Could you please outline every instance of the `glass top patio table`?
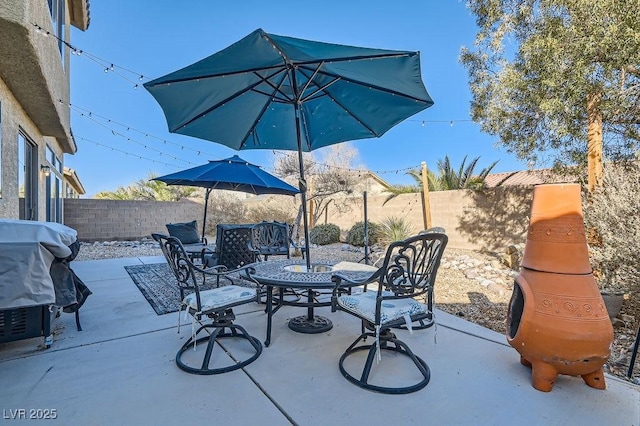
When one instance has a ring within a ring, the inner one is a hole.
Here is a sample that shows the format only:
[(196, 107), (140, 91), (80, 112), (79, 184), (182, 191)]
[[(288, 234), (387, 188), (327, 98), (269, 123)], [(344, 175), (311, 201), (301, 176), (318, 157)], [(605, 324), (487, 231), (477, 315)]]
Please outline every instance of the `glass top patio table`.
[[(270, 345), (272, 315), (283, 306), (298, 306), (307, 308), (307, 314), (290, 319), (288, 323), (289, 328), (297, 332), (312, 334), (328, 331), (333, 327), (332, 322), (327, 318), (314, 314), (314, 308), (319, 307), (330, 306), (331, 302), (318, 300), (319, 295), (330, 293), (334, 286), (331, 278), (334, 273), (339, 273), (353, 280), (362, 280), (368, 278), (377, 269), (370, 266), (322, 259), (314, 260), (311, 272), (306, 272), (306, 264), (303, 260), (288, 259), (253, 263), (248, 267), (247, 273), (250, 278), (260, 284), (266, 286), (267, 333), (265, 347)], [(284, 289), (302, 290), (306, 292), (306, 300), (286, 300)], [(276, 288), (278, 292), (278, 296), (274, 301), (273, 292)]]

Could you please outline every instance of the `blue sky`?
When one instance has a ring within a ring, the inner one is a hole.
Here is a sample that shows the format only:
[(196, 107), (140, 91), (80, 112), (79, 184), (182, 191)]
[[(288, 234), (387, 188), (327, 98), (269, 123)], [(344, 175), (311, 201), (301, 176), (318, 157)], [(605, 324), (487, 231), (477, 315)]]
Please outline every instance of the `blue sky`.
[[(396, 126), (380, 138), (349, 142), (357, 149), (361, 163), (392, 184), (402, 184), (412, 182), (403, 172), (389, 172), (419, 166), (422, 160), (435, 170), (437, 161), (448, 155), (453, 165), (458, 166), (466, 154), (470, 158), (480, 156), (478, 170), (500, 160), (494, 171), (514, 171), (526, 168), (525, 164), (495, 145), (496, 138), (480, 132), (479, 126), (469, 120), (470, 96), (467, 73), (458, 60), (461, 46), (472, 46), (476, 31), (475, 21), (462, 1), (410, 0), (398, 2), (378, 1), (359, 2), (326, 0), (312, 3), (286, 0), (271, 2), (247, 0), (231, 2), (196, 0), (185, 2), (160, 2), (156, 0), (111, 1), (91, 1), (91, 24), (85, 33), (72, 28), (71, 44), (85, 53), (71, 56), (71, 119), (78, 150), (75, 155), (65, 157), (65, 165), (76, 170), (89, 196), (101, 191), (111, 191), (145, 178), (152, 172), (162, 175), (236, 154), (268, 170), (272, 167), (273, 155), (270, 151), (252, 150), (237, 152), (218, 144), (169, 133), (160, 107), (141, 84), (188, 65), (220, 50), (258, 28), (270, 33), (333, 43), (378, 48), (421, 51), (422, 79), (436, 104)], [(115, 69), (104, 72), (112, 63)]]

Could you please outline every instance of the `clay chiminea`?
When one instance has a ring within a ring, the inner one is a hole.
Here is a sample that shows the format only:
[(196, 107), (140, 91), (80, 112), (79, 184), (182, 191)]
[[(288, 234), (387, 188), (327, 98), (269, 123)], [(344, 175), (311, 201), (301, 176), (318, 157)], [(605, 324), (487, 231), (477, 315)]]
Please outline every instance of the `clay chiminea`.
[(515, 279), (513, 294), (509, 305), (506, 334), (508, 343), (520, 353), (522, 365), (531, 366), (533, 387), (541, 391), (550, 392), (558, 374), (580, 375), (587, 385), (599, 389), (606, 388), (602, 366), (608, 358), (613, 337), (613, 328), (590, 267), (581, 206), (580, 184), (552, 184), (535, 186), (530, 220), (520, 273)]

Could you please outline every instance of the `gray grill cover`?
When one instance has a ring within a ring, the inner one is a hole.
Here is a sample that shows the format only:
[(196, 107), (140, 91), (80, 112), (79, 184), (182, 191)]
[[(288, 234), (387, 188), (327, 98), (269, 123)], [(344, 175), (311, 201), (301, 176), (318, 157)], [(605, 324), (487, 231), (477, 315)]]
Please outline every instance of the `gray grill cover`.
[(59, 223), (0, 219), (0, 310), (19, 307), (49, 304), (56, 304), (56, 294), (53, 281), (50, 274), (50, 267), (55, 258), (65, 258), (73, 254), (69, 246), (77, 240), (77, 232), (73, 229)]

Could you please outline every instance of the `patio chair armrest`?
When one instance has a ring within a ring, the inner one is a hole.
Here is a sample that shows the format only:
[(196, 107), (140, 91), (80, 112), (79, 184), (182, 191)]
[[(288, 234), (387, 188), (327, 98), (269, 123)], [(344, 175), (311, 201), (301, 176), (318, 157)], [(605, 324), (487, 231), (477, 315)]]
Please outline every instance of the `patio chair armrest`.
[(247, 244), (247, 246), (248, 250), (254, 254), (256, 259), (256, 261), (262, 261), (267, 259), (263, 259), (263, 254), (259, 248), (255, 248), (250, 240)]
[(334, 273), (331, 278), (334, 283), (334, 290), (340, 288), (359, 286), (366, 285), (371, 283), (377, 281), (381, 273), (380, 268), (372, 273), (372, 275), (365, 279), (359, 280), (354, 280), (340, 273)]
[(337, 308), (337, 298), (339, 297), (340, 293), (346, 290), (350, 291), (352, 287), (363, 286), (366, 292), (366, 285), (377, 281), (382, 271), (378, 270), (373, 272), (371, 276), (362, 280), (353, 280), (346, 276), (339, 273), (336, 273), (332, 275), (331, 279), (334, 284), (331, 299), (331, 306), (332, 312), (336, 312)]
[[(242, 271), (248, 269), (248, 265), (235, 269), (229, 269), (224, 265), (216, 265), (202, 268), (197, 265), (192, 264), (194, 271), (201, 273), (206, 276), (210, 276), (218, 278), (223, 278), (227, 280), (233, 284), (236, 282), (231, 275), (237, 275), (237, 277), (241, 278)], [(250, 281), (255, 282), (252, 278)]]

